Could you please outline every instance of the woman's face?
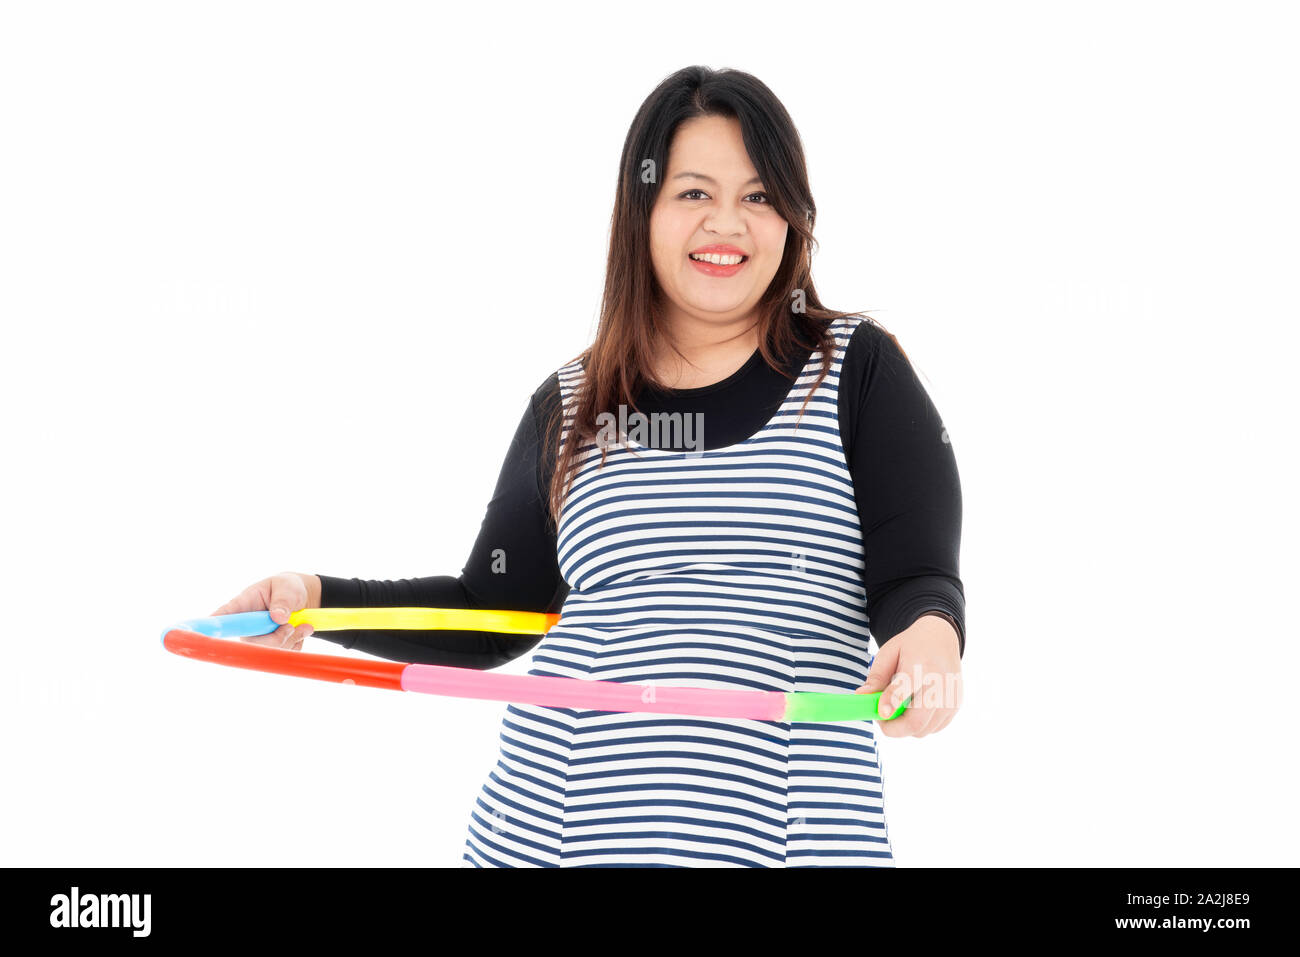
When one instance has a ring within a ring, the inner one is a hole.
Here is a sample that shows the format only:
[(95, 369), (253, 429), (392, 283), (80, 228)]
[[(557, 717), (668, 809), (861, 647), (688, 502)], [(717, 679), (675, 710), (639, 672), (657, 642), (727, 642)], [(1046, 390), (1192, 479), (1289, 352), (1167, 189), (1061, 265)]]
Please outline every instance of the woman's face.
[[(654, 272), (667, 301), (669, 316), (722, 323), (743, 318), (753, 310), (775, 276), (783, 257), (788, 225), (772, 207), (745, 148), (739, 122), (731, 117), (705, 116), (682, 122), (674, 135), (657, 200), (651, 212), (650, 239)], [(698, 260), (706, 255), (721, 259), (721, 264)]]

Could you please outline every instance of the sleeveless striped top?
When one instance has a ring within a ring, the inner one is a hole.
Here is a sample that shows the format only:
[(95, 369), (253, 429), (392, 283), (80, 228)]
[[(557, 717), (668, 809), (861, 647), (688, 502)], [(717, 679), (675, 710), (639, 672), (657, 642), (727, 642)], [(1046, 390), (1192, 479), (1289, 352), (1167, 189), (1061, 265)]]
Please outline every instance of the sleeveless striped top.
[[(863, 684), (873, 657), (863, 582), (863, 545), (853, 487), (838, 427), (838, 379), (847, 342), (861, 319), (849, 316), (832, 324), (836, 347), (829, 373), (799, 412), (820, 371), (822, 354), (814, 350), (780, 408), (758, 433), (732, 446), (700, 452), (645, 448), (633, 442), (610, 446), (603, 467), (595, 444), (585, 450), (556, 527), (559, 565), (570, 588), (558, 621), (533, 651), (531, 675), (682, 686), (789, 691), (852, 692)], [(613, 713), (511, 704), (506, 708), (497, 760), (472, 810), (462, 867), (646, 866), (684, 867), (893, 866), (884, 813), (881, 769), (872, 722), (809, 723)], [(565, 439), (583, 369), (576, 360), (559, 370)]]

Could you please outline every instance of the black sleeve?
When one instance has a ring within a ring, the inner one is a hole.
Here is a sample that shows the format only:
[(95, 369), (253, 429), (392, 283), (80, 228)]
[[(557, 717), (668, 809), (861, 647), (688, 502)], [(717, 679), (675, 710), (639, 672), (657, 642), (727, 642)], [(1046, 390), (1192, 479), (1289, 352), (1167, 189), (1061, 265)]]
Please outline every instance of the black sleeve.
[(962, 655), (965, 647), (965, 599), (959, 569), (962, 504), (959, 478), (953, 447), (938, 412), (911, 365), (891, 336), (868, 319), (860, 324), (849, 341), (841, 372), (840, 416), (842, 437), (853, 479), (864, 543), (867, 604), (871, 632), (880, 646), (928, 612), (949, 616), (956, 628)]
[[(459, 577), (441, 576), (396, 580), (367, 580), (321, 575), (321, 607), (414, 607), (471, 608), (558, 612), (569, 590), (558, 568), (555, 527), (545, 506), (545, 492), (555, 455), (541, 455), (541, 430), (559, 400), (557, 375), (552, 375), (533, 395), (512, 439), (476, 541)], [(346, 647), (393, 660), (483, 669), (498, 667), (533, 650), (542, 636), (521, 636), (482, 631), (346, 630), (313, 634)]]

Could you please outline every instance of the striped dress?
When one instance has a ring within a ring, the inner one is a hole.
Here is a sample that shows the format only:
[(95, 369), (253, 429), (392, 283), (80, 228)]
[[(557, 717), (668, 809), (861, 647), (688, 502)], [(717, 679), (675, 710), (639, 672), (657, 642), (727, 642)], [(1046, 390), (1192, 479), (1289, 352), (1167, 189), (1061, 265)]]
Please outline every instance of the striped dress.
[[(672, 686), (850, 693), (863, 684), (873, 657), (863, 582), (864, 553), (856, 501), (838, 427), (837, 392), (845, 346), (861, 318), (836, 319), (833, 365), (799, 418), (799, 408), (820, 373), (821, 353), (815, 349), (776, 414), (752, 438), (721, 449), (693, 452), (613, 444), (602, 468), (598, 448), (586, 449), (557, 525), (558, 562), (570, 589), (557, 623), (534, 650), (530, 674)], [(696, 867), (892, 866), (894, 862), (883, 810), (882, 774), (873, 722), (805, 723), (599, 712), (512, 704), (506, 707), (497, 759), (472, 810), (462, 867), (692, 866)], [(568, 414), (584, 369), (575, 361), (558, 370), (562, 401)]]

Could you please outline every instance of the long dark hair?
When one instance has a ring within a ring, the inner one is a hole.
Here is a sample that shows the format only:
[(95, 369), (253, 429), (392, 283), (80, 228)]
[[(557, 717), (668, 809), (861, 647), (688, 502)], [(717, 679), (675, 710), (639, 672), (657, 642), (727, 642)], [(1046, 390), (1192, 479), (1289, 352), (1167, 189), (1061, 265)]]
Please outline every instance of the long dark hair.
[[(816, 214), (799, 133), (784, 106), (766, 85), (748, 73), (693, 65), (666, 77), (641, 105), (626, 136), (620, 163), (602, 303), (595, 341), (578, 356), (585, 370), (572, 407), (569, 435), (560, 443), (566, 411), (558, 402), (543, 433), (550, 449), (559, 451), (549, 490), (548, 508), (556, 526), (582, 448), (596, 441), (598, 415), (622, 405), (635, 409), (634, 397), (643, 384), (653, 383), (653, 346), (663, 330), (660, 290), (653, 271), (650, 240), (650, 217), (660, 189), (659, 174), (643, 180), (644, 161), (653, 161), (652, 170), (666, 172), (670, 145), (677, 129), (685, 120), (708, 115), (738, 119), (747, 153), (775, 210), (789, 225), (782, 263), (759, 303), (759, 349), (764, 360), (780, 372), (795, 349), (821, 349), (823, 360), (814, 391), (830, 369), (835, 343), (829, 329), (833, 319), (864, 314), (837, 312), (823, 307), (810, 276)], [(601, 465), (608, 450), (602, 446)]]

